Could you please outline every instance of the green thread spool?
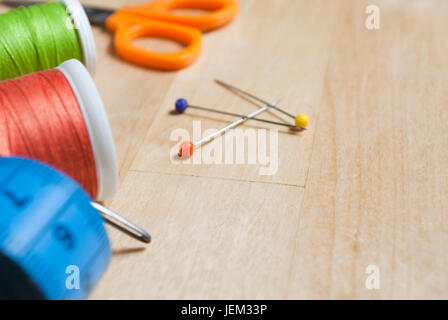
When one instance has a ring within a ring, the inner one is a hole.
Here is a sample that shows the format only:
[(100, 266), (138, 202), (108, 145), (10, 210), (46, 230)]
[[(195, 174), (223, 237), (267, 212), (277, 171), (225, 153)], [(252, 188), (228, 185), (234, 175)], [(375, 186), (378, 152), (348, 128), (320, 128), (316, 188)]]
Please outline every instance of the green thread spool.
[(96, 50), (91, 28), (83, 8), (77, 0), (62, 0), (58, 2), (45, 3), (27, 7), (21, 7), (0, 15), (0, 81), (24, 75), (29, 73), (51, 69), (70, 59), (74, 58), (82, 62), (93, 75), (96, 65)]

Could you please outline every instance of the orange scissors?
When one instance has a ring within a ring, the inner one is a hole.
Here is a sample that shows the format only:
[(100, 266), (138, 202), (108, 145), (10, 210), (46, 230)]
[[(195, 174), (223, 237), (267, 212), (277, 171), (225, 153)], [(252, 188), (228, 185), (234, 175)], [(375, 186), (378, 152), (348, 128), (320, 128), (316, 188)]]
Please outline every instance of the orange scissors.
[[(176, 70), (184, 68), (192, 64), (199, 56), (202, 44), (202, 31), (212, 30), (223, 26), (231, 21), (236, 16), (238, 9), (238, 2), (234, 0), (158, 0), (148, 4), (122, 7), (118, 10), (114, 10), (84, 6), (86, 12), (91, 23), (97, 25), (105, 25), (110, 31), (115, 32), (114, 45), (116, 50), (121, 57), (136, 64), (152, 68), (167, 70)], [(154, 37), (174, 40), (185, 45), (183, 49), (177, 52), (169, 53), (164, 53), (146, 50), (133, 44), (133, 40), (147, 37)], [(202, 15), (182, 15), (171, 12), (178, 9), (199, 9), (209, 11)], [(27, 6), (38, 2), (2, 1), (6, 3), (13, 3)]]

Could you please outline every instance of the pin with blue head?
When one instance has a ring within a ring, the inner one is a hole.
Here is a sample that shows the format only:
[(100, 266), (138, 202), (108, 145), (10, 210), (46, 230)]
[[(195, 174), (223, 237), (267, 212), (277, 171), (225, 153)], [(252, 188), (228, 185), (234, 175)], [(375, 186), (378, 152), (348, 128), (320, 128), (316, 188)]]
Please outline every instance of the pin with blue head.
[(181, 98), (177, 100), (175, 104), (176, 111), (180, 114), (183, 114), (185, 112), (189, 105), (187, 100), (185, 99)]

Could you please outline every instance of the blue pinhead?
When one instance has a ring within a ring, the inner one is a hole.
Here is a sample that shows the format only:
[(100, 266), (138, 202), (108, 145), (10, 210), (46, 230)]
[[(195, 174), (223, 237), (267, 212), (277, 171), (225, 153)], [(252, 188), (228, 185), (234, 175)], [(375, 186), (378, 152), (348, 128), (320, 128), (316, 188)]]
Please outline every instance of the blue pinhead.
[(181, 98), (177, 100), (175, 105), (176, 109), (177, 112), (181, 114), (185, 112), (188, 107), (188, 101), (185, 99)]

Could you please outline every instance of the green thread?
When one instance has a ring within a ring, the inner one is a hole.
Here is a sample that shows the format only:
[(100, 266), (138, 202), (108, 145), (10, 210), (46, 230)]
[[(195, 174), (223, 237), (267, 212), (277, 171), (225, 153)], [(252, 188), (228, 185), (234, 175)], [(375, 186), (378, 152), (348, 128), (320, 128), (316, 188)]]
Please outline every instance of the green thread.
[(50, 69), (56, 67), (61, 63), (67, 60), (74, 58), (83, 62), (83, 55), (81, 46), (76, 29), (70, 28), (67, 22), (70, 17), (62, 3), (56, 2), (52, 2), (33, 6), (26, 8), (19, 8), (0, 15), (0, 80), (8, 79), (34, 72)]

